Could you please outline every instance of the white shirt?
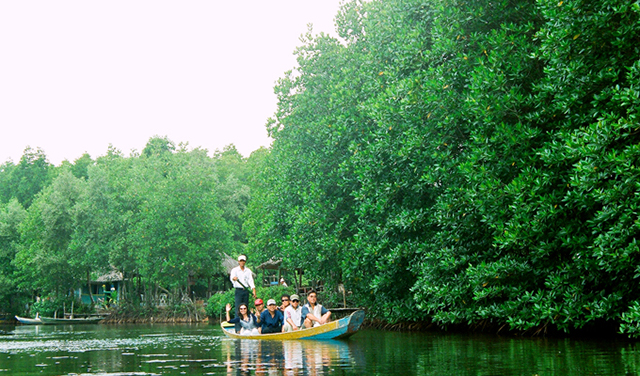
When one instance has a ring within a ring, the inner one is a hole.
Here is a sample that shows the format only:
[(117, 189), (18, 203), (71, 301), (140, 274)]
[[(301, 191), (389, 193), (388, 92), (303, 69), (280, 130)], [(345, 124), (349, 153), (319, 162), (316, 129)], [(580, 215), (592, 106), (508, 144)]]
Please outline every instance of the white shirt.
[[(237, 282), (239, 281), (250, 289), (254, 289), (255, 287), (252, 273), (250, 269), (246, 267), (242, 270), (239, 265), (231, 270), (230, 277), (233, 287), (238, 288), (243, 288), (243, 286)], [(237, 277), (238, 281), (235, 281), (232, 278)]]
[(292, 305), (289, 305), (289, 306), (285, 308), (284, 314), (285, 318), (285, 322), (289, 322), (286, 320), (291, 319), (295, 325), (295, 326), (300, 327), (301, 325), (301, 308), (299, 305), (297, 309), (294, 309)]
[[(307, 303), (302, 307), (307, 309), (309, 314), (310, 313), (314, 316), (319, 319), (322, 317), (324, 310), (324, 313), (329, 312), (322, 305), (318, 304), (315, 305), (313, 309), (311, 308), (309, 303)], [(318, 321), (313, 321), (313, 326), (315, 327), (321, 325)]]

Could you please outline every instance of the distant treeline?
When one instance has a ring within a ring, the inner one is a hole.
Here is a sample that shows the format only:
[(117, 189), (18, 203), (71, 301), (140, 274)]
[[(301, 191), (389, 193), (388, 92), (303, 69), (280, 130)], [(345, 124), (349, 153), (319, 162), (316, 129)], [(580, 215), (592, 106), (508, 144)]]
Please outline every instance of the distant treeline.
[(212, 276), (226, 273), (222, 266), (223, 252), (232, 255), (244, 252), (247, 240), (242, 228), (242, 215), (249, 200), (252, 170), (268, 152), (265, 148), (255, 151), (250, 158), (243, 158), (232, 144), (210, 157), (202, 149), (188, 150), (185, 144), (177, 146), (167, 138), (153, 137), (142, 151), (126, 157), (111, 147), (105, 156), (93, 160), (87, 153), (73, 163), (64, 162), (59, 166), (51, 166), (43, 151), (27, 148), (19, 163), (6, 162), (0, 166), (0, 313), (23, 313), (25, 305), (33, 302), (36, 296), (62, 301), (71, 291), (114, 269), (123, 274), (128, 282), (118, 298), (123, 302), (134, 302), (140, 307), (141, 298), (146, 296), (145, 302), (153, 304), (159, 292), (165, 292), (178, 303), (186, 296), (193, 298), (193, 288), (208, 292), (212, 289)]
[(367, 306), (372, 313), (392, 321), (431, 320), (441, 326), (454, 324), (491, 325), (527, 331), (549, 328), (570, 332), (596, 324), (608, 324), (632, 336), (640, 329), (640, 252), (638, 247), (640, 190), (640, 2), (625, 0), (521, 0), (376, 0), (346, 2), (335, 19), (340, 39), (308, 33), (297, 51), (299, 67), (282, 78), (276, 86), (280, 106), (267, 126), (274, 141), (259, 190), (253, 193), (246, 227), (251, 247), (282, 257), (288, 266), (298, 266), (331, 284), (343, 283), (357, 304)]

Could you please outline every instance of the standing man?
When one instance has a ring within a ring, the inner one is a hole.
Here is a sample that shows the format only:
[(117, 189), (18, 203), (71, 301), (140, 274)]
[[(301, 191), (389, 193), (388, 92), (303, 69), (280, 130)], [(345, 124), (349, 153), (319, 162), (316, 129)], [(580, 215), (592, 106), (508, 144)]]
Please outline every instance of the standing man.
[(242, 303), (248, 306), (249, 300), (249, 289), (251, 289), (253, 294), (253, 298), (256, 299), (256, 292), (252, 272), (251, 270), (245, 267), (247, 259), (245, 255), (240, 255), (238, 258), (239, 265), (231, 270), (230, 279), (235, 289), (235, 307), (236, 317), (239, 317), (239, 308)]

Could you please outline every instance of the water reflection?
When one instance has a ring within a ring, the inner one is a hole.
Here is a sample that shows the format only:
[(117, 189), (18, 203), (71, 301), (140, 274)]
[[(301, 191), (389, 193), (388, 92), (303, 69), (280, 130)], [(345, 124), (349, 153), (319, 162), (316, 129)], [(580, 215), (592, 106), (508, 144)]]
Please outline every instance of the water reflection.
[(62, 327), (42, 326), (22, 326), (11, 328), (10, 334), (0, 336), (0, 375), (158, 375), (325, 375), (329, 374), (356, 375), (364, 374), (383, 375), (544, 375), (549, 374), (576, 375), (640, 375), (640, 351), (638, 343), (630, 341), (611, 341), (506, 337), (444, 333), (404, 333), (364, 330), (346, 341), (277, 341), (237, 340), (226, 338), (219, 328), (206, 325), (139, 325), (123, 326), (95, 325)]
[(314, 341), (308, 340), (284, 341), (235, 340), (229, 339), (223, 341), (221, 348), (227, 369), (227, 375), (270, 374), (299, 375), (324, 375), (330, 373), (332, 369), (350, 364), (351, 354), (347, 341)]

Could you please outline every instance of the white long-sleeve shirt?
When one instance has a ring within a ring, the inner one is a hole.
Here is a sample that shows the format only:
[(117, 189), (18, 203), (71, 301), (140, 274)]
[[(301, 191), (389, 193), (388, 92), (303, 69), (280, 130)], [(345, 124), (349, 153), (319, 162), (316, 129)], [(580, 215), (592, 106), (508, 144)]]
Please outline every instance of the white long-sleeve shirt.
[[(250, 269), (245, 267), (243, 271), (239, 265), (231, 270), (230, 277), (233, 287), (238, 288), (243, 288), (243, 286), (237, 282), (239, 281), (243, 284), (250, 289), (254, 289), (255, 287), (253, 278), (253, 274)], [(233, 281), (234, 276), (238, 278), (238, 281)]]

